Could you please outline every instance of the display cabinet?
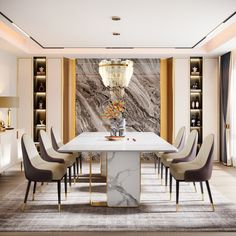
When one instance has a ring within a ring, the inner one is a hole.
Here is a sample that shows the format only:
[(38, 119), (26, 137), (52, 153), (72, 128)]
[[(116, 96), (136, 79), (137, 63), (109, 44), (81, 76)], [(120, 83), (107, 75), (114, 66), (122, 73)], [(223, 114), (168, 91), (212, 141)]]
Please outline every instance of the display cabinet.
[(47, 102), (46, 95), (46, 84), (47, 86), (46, 80), (47, 76), (46, 63), (46, 57), (34, 57), (33, 60), (33, 92), (34, 90), (33, 99), (33, 137), (34, 141), (36, 144), (38, 143), (39, 133), (40, 130), (46, 130), (46, 106), (47, 108), (46, 100)]
[(203, 61), (202, 57), (191, 57), (190, 60), (190, 132), (194, 129), (198, 131), (198, 150), (202, 143), (203, 131), (203, 118), (202, 120), (203, 114), (202, 106), (203, 102), (203, 98), (202, 94), (203, 88), (203, 71), (202, 64), (203, 66)]

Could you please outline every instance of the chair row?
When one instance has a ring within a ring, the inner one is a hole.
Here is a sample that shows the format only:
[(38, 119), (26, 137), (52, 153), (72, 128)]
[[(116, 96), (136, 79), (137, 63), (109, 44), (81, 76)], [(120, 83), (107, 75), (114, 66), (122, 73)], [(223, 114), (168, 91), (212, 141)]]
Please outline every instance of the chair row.
[(81, 155), (77, 153), (59, 153), (58, 148), (63, 144), (60, 140), (58, 135), (54, 128), (51, 128), (51, 142), (49, 136), (44, 130), (40, 130), (39, 137), (40, 155), (32, 139), (29, 135), (25, 134), (22, 137), (21, 143), (22, 147), (23, 161), (24, 166), (25, 176), (28, 181), (24, 200), (24, 204), (22, 210), (24, 210), (27, 200), (30, 188), (32, 182), (34, 182), (33, 193), (33, 200), (36, 189), (37, 182), (57, 182), (58, 202), (58, 209), (60, 212), (61, 200), (61, 181), (64, 177), (65, 187), (65, 197), (67, 194), (67, 169), (69, 173), (69, 183), (71, 186), (71, 171), (72, 165), (74, 168), (74, 178), (76, 177), (75, 170), (75, 166), (77, 162), (77, 173), (78, 171), (78, 159), (81, 159)]
[(161, 167), (161, 179), (163, 179), (163, 169), (165, 166), (165, 184), (167, 187), (168, 175), (168, 171), (170, 170), (169, 176), (170, 184), (170, 196), (172, 193), (172, 178), (176, 179), (176, 207), (178, 211), (179, 197), (179, 182), (193, 182), (195, 187), (195, 182), (199, 182), (202, 194), (203, 194), (203, 187), (202, 182), (205, 182), (209, 196), (213, 211), (214, 211), (214, 206), (209, 183), (212, 173), (213, 166), (214, 136), (213, 134), (208, 135), (204, 140), (197, 155), (198, 136), (198, 132), (196, 130), (192, 130), (187, 139), (186, 144), (185, 143), (185, 127), (182, 127), (179, 131), (173, 145), (179, 150), (175, 153), (156, 153), (158, 161), (158, 175)]

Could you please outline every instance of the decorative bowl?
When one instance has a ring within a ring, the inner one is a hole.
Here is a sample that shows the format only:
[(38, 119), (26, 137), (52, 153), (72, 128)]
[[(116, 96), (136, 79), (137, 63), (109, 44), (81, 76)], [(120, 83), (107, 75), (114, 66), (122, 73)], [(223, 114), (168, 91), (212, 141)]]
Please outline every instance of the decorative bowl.
[(125, 136), (105, 136), (106, 139), (110, 141), (117, 141), (121, 140), (125, 138)]

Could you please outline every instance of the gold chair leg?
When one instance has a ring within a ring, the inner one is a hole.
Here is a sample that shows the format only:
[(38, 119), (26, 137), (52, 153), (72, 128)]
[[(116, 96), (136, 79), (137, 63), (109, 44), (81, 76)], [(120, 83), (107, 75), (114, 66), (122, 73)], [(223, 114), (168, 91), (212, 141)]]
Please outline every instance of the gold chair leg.
[(170, 193), (170, 200), (172, 200), (172, 193)]
[(92, 155), (93, 154), (89, 153), (89, 160), (90, 158), (89, 167), (89, 186), (90, 200), (90, 205), (92, 202), (92, 197), (91, 199), (92, 191)]
[(60, 213), (61, 209), (61, 204), (58, 204), (58, 210)]
[(35, 199), (35, 194), (33, 193), (32, 197), (32, 201), (36, 200)]
[(212, 205), (211, 203), (213, 212), (215, 211), (215, 207), (213, 203)]
[(22, 207), (21, 208), (22, 212), (24, 212), (26, 207), (26, 203), (23, 203)]
[(202, 201), (204, 201), (204, 194), (202, 192)]
[(176, 212), (180, 211), (179, 210), (179, 204), (176, 204)]

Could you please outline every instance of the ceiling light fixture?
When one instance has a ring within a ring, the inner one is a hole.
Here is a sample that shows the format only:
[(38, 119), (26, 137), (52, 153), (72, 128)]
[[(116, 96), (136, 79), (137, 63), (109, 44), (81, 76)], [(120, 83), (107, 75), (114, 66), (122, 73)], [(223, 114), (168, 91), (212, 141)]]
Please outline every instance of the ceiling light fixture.
[(118, 32), (113, 32), (113, 34), (112, 32), (113, 36), (120, 36), (120, 33)]
[(109, 60), (102, 60), (99, 64), (99, 74), (101, 75), (102, 79), (103, 82), (106, 87), (111, 87), (109, 88), (116, 87), (120, 87), (122, 88), (127, 87), (131, 79), (133, 72), (133, 62), (130, 60), (128, 60), (114, 59)]
[(120, 21), (122, 19), (118, 16), (112, 16), (112, 20), (115, 21)]
[(115, 98), (122, 98), (124, 94), (124, 88), (128, 86), (132, 76), (133, 72), (133, 62), (130, 60), (112, 59), (110, 60), (102, 60), (99, 64), (99, 73), (102, 78), (102, 81), (106, 88), (107, 86), (110, 91), (111, 95), (111, 97)]

